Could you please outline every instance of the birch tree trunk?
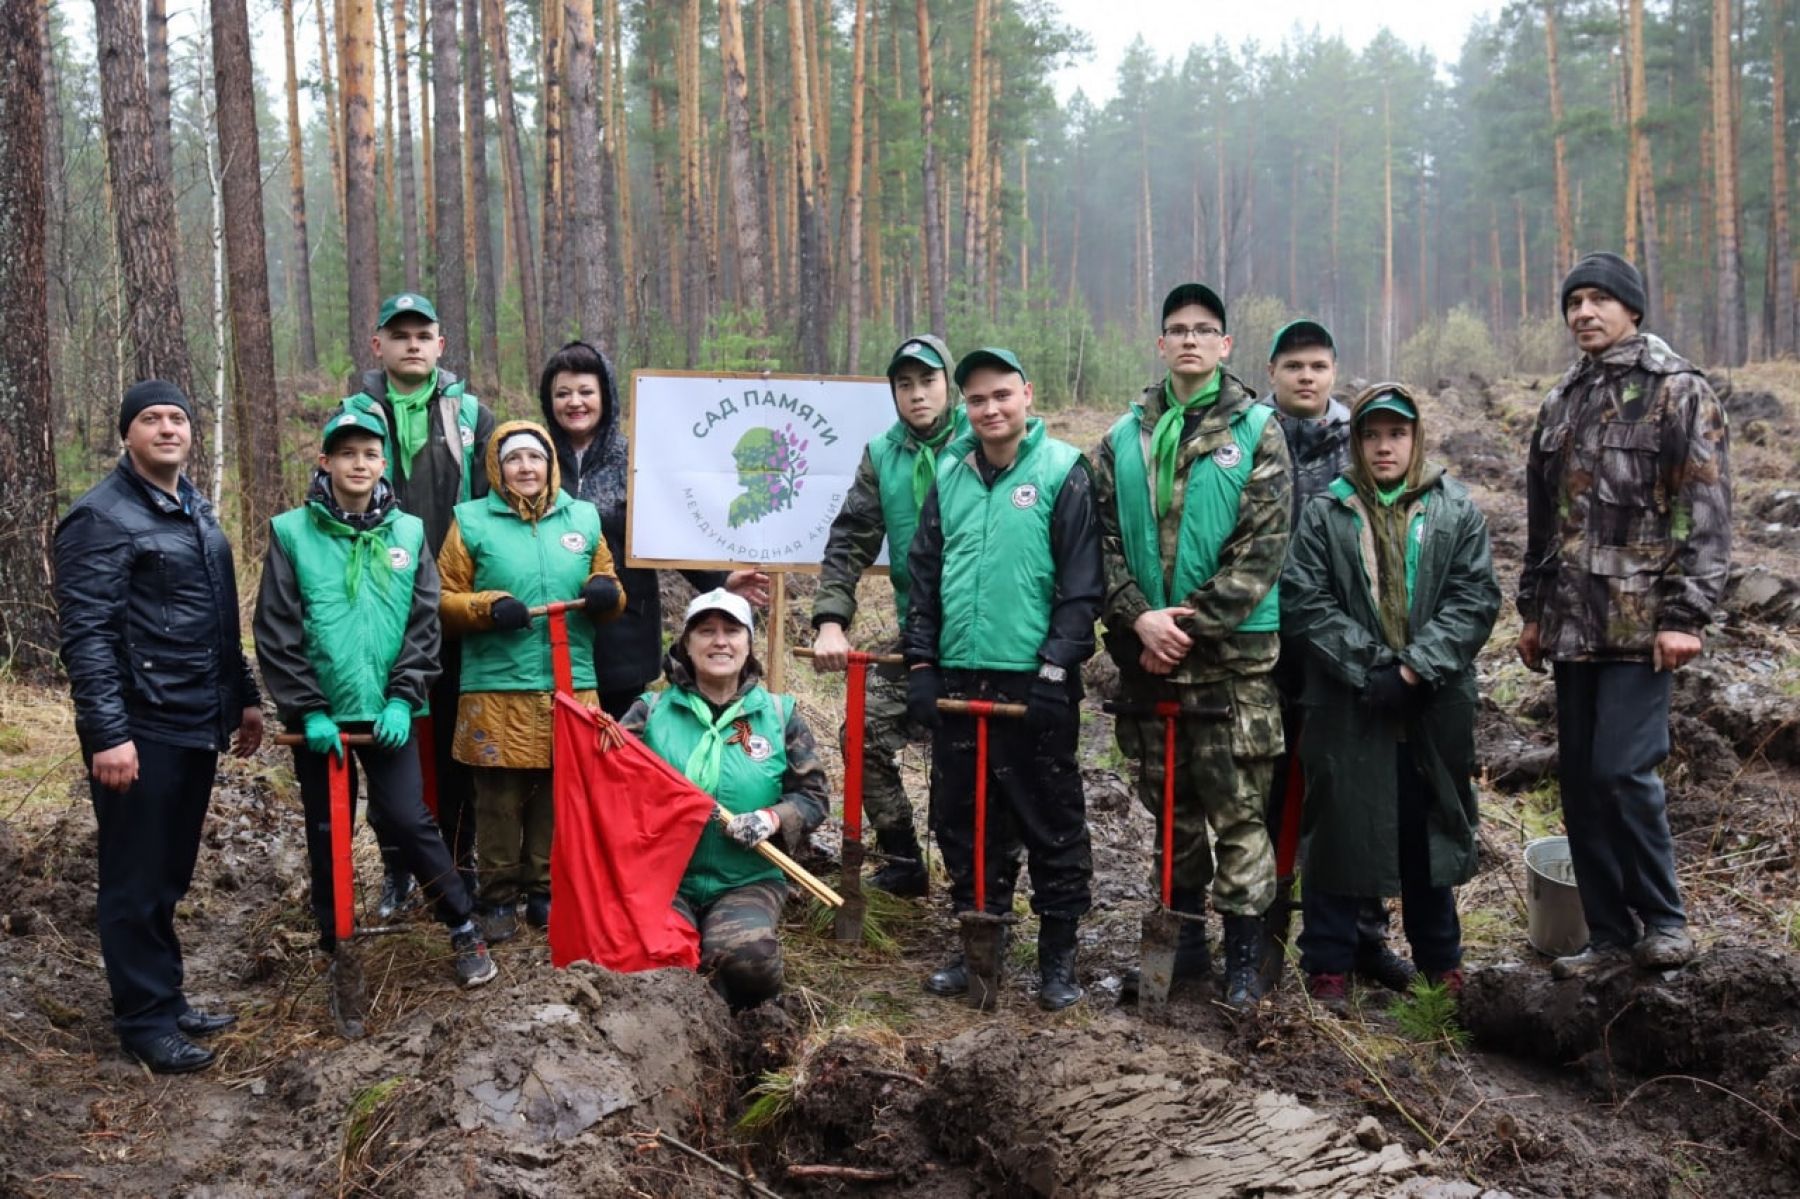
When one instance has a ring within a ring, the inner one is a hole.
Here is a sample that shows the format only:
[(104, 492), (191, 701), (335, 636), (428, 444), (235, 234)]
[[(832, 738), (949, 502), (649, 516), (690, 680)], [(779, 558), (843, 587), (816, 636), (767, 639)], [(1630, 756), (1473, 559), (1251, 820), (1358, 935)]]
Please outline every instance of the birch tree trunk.
[(51, 546), (57, 498), (46, 266), (46, 97), (47, 21), (39, 0), (0, 0), (0, 61), (9, 65), (0, 75), (0, 161), (8, 164), (11, 181), (0, 193), (0, 319), (8, 333), (0, 347), (0, 474), (8, 483), (0, 497), (0, 648), (12, 668), (35, 675), (53, 670), (57, 644), (55, 613), (49, 599), (52, 581)]

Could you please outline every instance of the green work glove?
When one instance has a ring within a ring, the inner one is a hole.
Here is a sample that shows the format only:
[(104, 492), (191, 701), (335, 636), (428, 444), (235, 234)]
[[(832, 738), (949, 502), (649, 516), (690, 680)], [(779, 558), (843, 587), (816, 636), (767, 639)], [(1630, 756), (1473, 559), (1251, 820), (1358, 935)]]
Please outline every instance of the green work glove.
[(304, 720), (303, 731), (307, 749), (317, 754), (343, 756), (343, 747), (339, 727), (326, 712), (320, 710), (307, 713)]
[(373, 737), (378, 746), (390, 750), (398, 749), (405, 745), (411, 735), (412, 721), (412, 707), (404, 700), (397, 698), (390, 698), (375, 721), (373, 727)]

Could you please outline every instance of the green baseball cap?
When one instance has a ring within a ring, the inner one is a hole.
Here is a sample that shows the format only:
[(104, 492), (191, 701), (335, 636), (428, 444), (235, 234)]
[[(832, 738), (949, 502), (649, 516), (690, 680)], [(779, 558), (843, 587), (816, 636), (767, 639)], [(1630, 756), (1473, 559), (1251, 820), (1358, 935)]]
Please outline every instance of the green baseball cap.
[(948, 368), (938, 352), (928, 342), (915, 338), (906, 341), (895, 351), (886, 369), (886, 373), (890, 379), (904, 361), (915, 361), (935, 370), (944, 370)]
[(398, 316), (404, 314), (416, 314), (433, 323), (440, 321), (438, 315), (430, 299), (418, 293), (402, 292), (388, 297), (382, 301), (379, 312), (377, 328), (385, 327)]
[(345, 433), (359, 431), (385, 440), (388, 432), (385, 422), (375, 411), (363, 409), (344, 409), (335, 413), (325, 422), (322, 433), (322, 448), (328, 453), (332, 443)]
[(1371, 413), (1377, 411), (1393, 412), (1410, 421), (1418, 421), (1418, 412), (1413, 403), (1404, 395), (1397, 391), (1390, 390), (1384, 392), (1362, 407), (1355, 417), (1359, 423)]
[(963, 387), (968, 376), (973, 370), (983, 367), (993, 367), (1017, 373), (1022, 379), (1029, 380), (1026, 372), (1017, 356), (1010, 350), (998, 347), (984, 347), (966, 354), (958, 363), (955, 369), (954, 379), (959, 390)]
[(1301, 318), (1283, 325), (1273, 336), (1270, 351), (1270, 363), (1274, 362), (1288, 344), (1304, 338), (1308, 344), (1322, 344), (1335, 354), (1335, 343), (1329, 331), (1320, 322), (1307, 318)]

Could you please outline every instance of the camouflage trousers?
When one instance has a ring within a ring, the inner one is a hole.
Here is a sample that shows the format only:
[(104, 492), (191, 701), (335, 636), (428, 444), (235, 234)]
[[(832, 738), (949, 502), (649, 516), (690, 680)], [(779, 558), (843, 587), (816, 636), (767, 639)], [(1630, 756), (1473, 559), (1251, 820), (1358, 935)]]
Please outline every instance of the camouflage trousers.
[[(1272, 903), (1276, 888), (1274, 855), (1264, 813), (1275, 761), (1283, 746), (1282, 727), (1275, 689), (1267, 674), (1200, 685), (1166, 685), (1141, 694), (1121, 694), (1121, 703), (1137, 706), (1171, 699), (1196, 710), (1230, 708), (1229, 719), (1181, 719), (1176, 723), (1173, 855), (1173, 887), (1203, 894), (1210, 886), (1214, 909), (1225, 915), (1262, 915)], [(1115, 726), (1120, 751), (1137, 762), (1138, 798), (1159, 822), (1153, 879), (1161, 878), (1161, 815), (1163, 807), (1165, 722), (1160, 718), (1121, 717)]]
[[(870, 666), (865, 677), (865, 713), (862, 757), (863, 769), (862, 805), (868, 823), (878, 831), (914, 836), (914, 813), (902, 782), (898, 758), (906, 744), (924, 741), (927, 733), (907, 718), (905, 669), (899, 666)], [(848, 723), (843, 722), (839, 730), (840, 751), (848, 754)]]
[(700, 932), (700, 970), (711, 977), (712, 983), (735, 1011), (752, 1007), (778, 995), (783, 987), (784, 970), (778, 927), (788, 888), (781, 881), (767, 880), (729, 890), (697, 910), (678, 894), (674, 902), (675, 909)]

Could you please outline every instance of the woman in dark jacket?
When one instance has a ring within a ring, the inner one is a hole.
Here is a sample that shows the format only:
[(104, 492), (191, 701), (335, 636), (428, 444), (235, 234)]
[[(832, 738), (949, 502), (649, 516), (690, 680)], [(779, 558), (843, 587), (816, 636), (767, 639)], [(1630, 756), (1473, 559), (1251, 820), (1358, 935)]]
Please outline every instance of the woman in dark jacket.
[(1474, 774), (1475, 657), (1489, 636), (1500, 604), (1485, 520), (1464, 487), (1425, 461), (1425, 439), (1415, 399), (1402, 385), (1382, 383), (1365, 390), (1352, 405), (1352, 455), (1350, 469), (1304, 508), (1280, 583), (1283, 637), (1304, 650), (1303, 729), (1299, 750), (1305, 773), (1302, 964), (1315, 999), (1341, 1003), (1357, 949), (1356, 916), (1362, 898), (1401, 895), (1404, 929), (1418, 968), (1432, 981), (1460, 990), (1461, 940), (1452, 887), (1473, 877), (1477, 858)]
[[(619, 719), (661, 670), (663, 651), (659, 574), (654, 570), (627, 567), (625, 555), (628, 452), (620, 417), (621, 410), (611, 362), (592, 344), (578, 340), (568, 343), (547, 361), (540, 376), (539, 396), (545, 424), (554, 441), (564, 489), (598, 508), (607, 545), (628, 601), (624, 614), (598, 629), (594, 644), (597, 685), (601, 708)], [(683, 576), (701, 593), (721, 586), (761, 607), (768, 602), (769, 576), (757, 571), (682, 571)]]

